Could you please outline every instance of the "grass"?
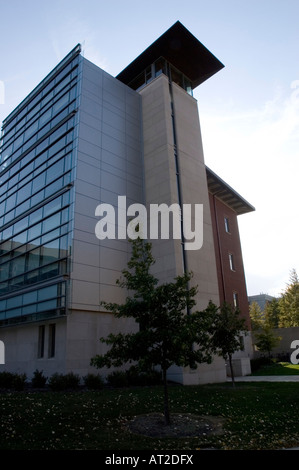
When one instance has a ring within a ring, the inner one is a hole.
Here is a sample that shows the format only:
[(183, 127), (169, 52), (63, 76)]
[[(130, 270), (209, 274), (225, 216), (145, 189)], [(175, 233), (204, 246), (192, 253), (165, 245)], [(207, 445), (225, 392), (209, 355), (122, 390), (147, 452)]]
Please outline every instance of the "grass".
[(273, 362), (270, 364), (261, 366), (258, 370), (251, 374), (257, 376), (283, 375), (299, 375), (299, 363), (298, 365), (292, 364), (288, 362), (279, 362), (277, 363)]
[(163, 390), (160, 386), (119, 389), (105, 389), (98, 391), (60, 392), (6, 392), (0, 394), (0, 450), (119, 450), (192, 450), (210, 447), (227, 450), (279, 449), (299, 445), (298, 421), (299, 417), (299, 396), (297, 383), (237, 383), (235, 389), (230, 383), (196, 386), (170, 386), (170, 405), (172, 413), (194, 413), (200, 415), (208, 415), (221, 416), (225, 418), (223, 434), (216, 436), (204, 436), (196, 438), (164, 439), (155, 439), (132, 434), (127, 429), (126, 425), (135, 415), (162, 411), (163, 403)]

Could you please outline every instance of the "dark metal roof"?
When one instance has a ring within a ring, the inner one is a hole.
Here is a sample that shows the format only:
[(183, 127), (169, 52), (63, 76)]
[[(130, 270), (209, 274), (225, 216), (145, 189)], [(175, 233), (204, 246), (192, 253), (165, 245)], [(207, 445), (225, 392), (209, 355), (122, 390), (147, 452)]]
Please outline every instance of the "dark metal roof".
[(201, 43), (178, 21), (172, 26), (120, 73), (115, 77), (127, 85), (142, 72), (148, 66), (154, 62), (160, 57), (163, 57), (187, 77), (191, 81), (193, 89), (209, 78), (225, 66)]
[(250, 212), (255, 211), (255, 208), (241, 196), (232, 188), (210, 169), (206, 167), (207, 180), (208, 184), (208, 189), (211, 194), (214, 195), (223, 202), (230, 207), (239, 215)]

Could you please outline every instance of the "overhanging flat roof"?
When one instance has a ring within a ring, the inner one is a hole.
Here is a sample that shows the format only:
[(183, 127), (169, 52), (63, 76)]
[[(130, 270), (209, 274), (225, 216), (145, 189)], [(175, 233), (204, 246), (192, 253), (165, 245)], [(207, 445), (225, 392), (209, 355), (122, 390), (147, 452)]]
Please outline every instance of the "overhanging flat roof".
[(128, 84), (150, 65), (162, 56), (188, 78), (191, 82), (193, 89), (202, 83), (224, 67), (222, 63), (201, 43), (178, 21), (142, 53), (129, 65), (115, 77), (124, 83)]
[(208, 189), (211, 194), (214, 195), (223, 202), (230, 207), (239, 215), (250, 212), (255, 211), (255, 208), (241, 196), (232, 188), (210, 169), (206, 167), (207, 180), (208, 184)]

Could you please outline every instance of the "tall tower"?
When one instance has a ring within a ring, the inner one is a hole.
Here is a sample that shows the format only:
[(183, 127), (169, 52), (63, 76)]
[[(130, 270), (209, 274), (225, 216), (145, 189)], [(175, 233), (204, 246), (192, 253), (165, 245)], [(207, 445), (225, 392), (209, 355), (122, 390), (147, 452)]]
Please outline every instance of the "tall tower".
[[(177, 22), (116, 77), (138, 91), (142, 98), (142, 108), (145, 194), (146, 204), (179, 204), (181, 208), (186, 204), (190, 204), (193, 209), (195, 204), (202, 204), (203, 208), (202, 244), (199, 249), (188, 251), (183, 229), (181, 239), (159, 240), (151, 240), (156, 264), (154, 268), (157, 276), (162, 281), (168, 282), (184, 272), (192, 271), (193, 275), (192, 284), (198, 286), (197, 304), (196, 309), (205, 309), (210, 299), (219, 306), (219, 294), (209, 197), (203, 152), (197, 102), (192, 95), (192, 90), (224, 66), (179, 22)], [(171, 377), (184, 383), (197, 383), (208, 380), (225, 380), (223, 362), (215, 359), (210, 367), (201, 366), (195, 371), (172, 368)], [(195, 228), (195, 215), (193, 211), (192, 216), (192, 227)]]

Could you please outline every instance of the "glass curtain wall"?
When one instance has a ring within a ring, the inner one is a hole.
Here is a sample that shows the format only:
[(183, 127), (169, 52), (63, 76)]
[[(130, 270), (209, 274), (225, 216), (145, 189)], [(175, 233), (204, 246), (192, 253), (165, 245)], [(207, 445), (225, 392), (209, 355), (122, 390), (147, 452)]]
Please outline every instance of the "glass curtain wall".
[(72, 218), (71, 211), (74, 170), (75, 134), (80, 54), (80, 49), (78, 45), (14, 111), (3, 123), (0, 153), (0, 324), (21, 322), (62, 314), (66, 312), (67, 280), (71, 240)]

